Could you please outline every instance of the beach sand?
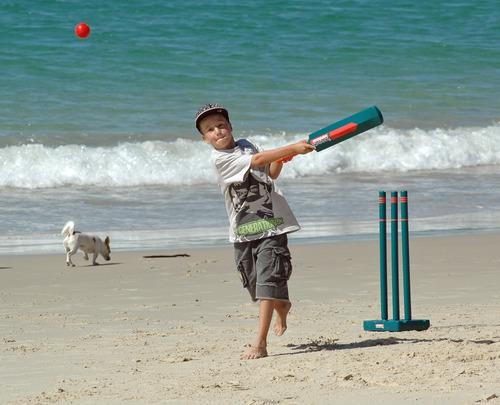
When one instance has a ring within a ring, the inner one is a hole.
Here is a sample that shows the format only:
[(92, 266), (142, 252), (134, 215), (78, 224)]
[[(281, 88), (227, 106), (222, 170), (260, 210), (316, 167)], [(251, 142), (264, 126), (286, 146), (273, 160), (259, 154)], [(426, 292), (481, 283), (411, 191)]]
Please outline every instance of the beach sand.
[[(271, 334), (268, 343), (269, 358), (240, 361), (245, 344), (252, 342), (256, 330), (258, 305), (250, 301), (234, 269), (232, 247), (214, 249), (150, 252), (113, 252), (111, 261), (91, 268), (78, 254), (75, 268), (66, 267), (62, 246), (60, 255), (0, 257), (0, 337), (1, 341), (0, 400), (1, 404), (90, 403), (235, 404), (399, 404), (403, 403), (438, 404), (500, 404), (500, 235), (479, 235), (418, 238), (411, 239), (412, 302), (414, 319), (431, 319), (431, 329), (420, 332), (364, 332), (363, 319), (379, 319), (378, 244), (377, 240), (311, 245), (291, 245), (294, 270), (289, 286), (293, 305), (288, 321), (288, 330), (281, 338)], [(190, 256), (145, 259), (143, 255), (182, 253)]]

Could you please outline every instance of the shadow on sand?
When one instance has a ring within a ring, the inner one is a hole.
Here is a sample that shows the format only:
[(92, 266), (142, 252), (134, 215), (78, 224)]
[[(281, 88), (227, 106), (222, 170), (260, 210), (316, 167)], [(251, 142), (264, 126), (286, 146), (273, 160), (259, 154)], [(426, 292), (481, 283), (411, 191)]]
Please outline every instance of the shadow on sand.
[(77, 267), (91, 267), (96, 268), (105, 266), (109, 266), (120, 265), (124, 263), (117, 262), (113, 262), (111, 263), (98, 263), (95, 265), (92, 264), (76, 266)]
[(380, 346), (384, 346), (409, 343), (419, 343), (446, 342), (461, 343), (466, 342), (476, 344), (483, 344), (488, 345), (500, 342), (500, 336), (495, 340), (491, 339), (475, 340), (461, 339), (439, 338), (432, 339), (424, 338), (401, 338), (392, 336), (384, 338), (369, 339), (357, 342), (347, 343), (337, 343), (338, 339), (328, 339), (320, 337), (319, 339), (313, 340), (307, 343), (299, 344), (288, 344), (287, 347), (291, 349), (293, 352), (278, 354), (276, 355), (284, 355), (297, 354), (321, 351), (344, 350), (366, 348)]

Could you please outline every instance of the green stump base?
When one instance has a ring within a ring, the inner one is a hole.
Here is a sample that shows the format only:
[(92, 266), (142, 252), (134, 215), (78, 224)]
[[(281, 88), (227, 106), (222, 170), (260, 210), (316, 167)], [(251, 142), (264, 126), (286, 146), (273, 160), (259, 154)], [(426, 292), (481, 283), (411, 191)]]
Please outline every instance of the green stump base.
[(427, 330), (430, 326), (430, 320), (365, 320), (363, 323), (364, 331), (390, 331), (394, 332), (414, 330), (418, 331)]

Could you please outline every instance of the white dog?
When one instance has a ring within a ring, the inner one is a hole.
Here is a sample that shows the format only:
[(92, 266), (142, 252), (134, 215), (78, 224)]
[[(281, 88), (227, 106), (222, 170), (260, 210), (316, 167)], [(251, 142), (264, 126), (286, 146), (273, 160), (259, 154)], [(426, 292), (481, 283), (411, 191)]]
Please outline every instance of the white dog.
[(73, 221), (68, 221), (62, 229), (61, 234), (65, 237), (63, 243), (65, 249), (67, 253), (66, 260), (67, 266), (75, 266), (70, 257), (77, 253), (78, 249), (83, 250), (85, 260), (89, 259), (88, 254), (93, 253), (92, 265), (96, 265), (100, 264), (95, 261), (100, 253), (106, 261), (110, 261), (110, 240), (107, 235), (103, 242), (98, 236), (85, 234), (75, 230), (75, 225)]

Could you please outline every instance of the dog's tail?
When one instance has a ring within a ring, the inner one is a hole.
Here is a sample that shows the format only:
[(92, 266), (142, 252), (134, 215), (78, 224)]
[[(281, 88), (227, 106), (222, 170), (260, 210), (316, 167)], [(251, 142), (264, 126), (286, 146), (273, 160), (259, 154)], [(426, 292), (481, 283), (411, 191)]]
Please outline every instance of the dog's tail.
[(75, 223), (72, 221), (68, 221), (63, 228), (61, 232), (61, 233), (63, 236), (67, 236), (71, 235), (75, 233)]

